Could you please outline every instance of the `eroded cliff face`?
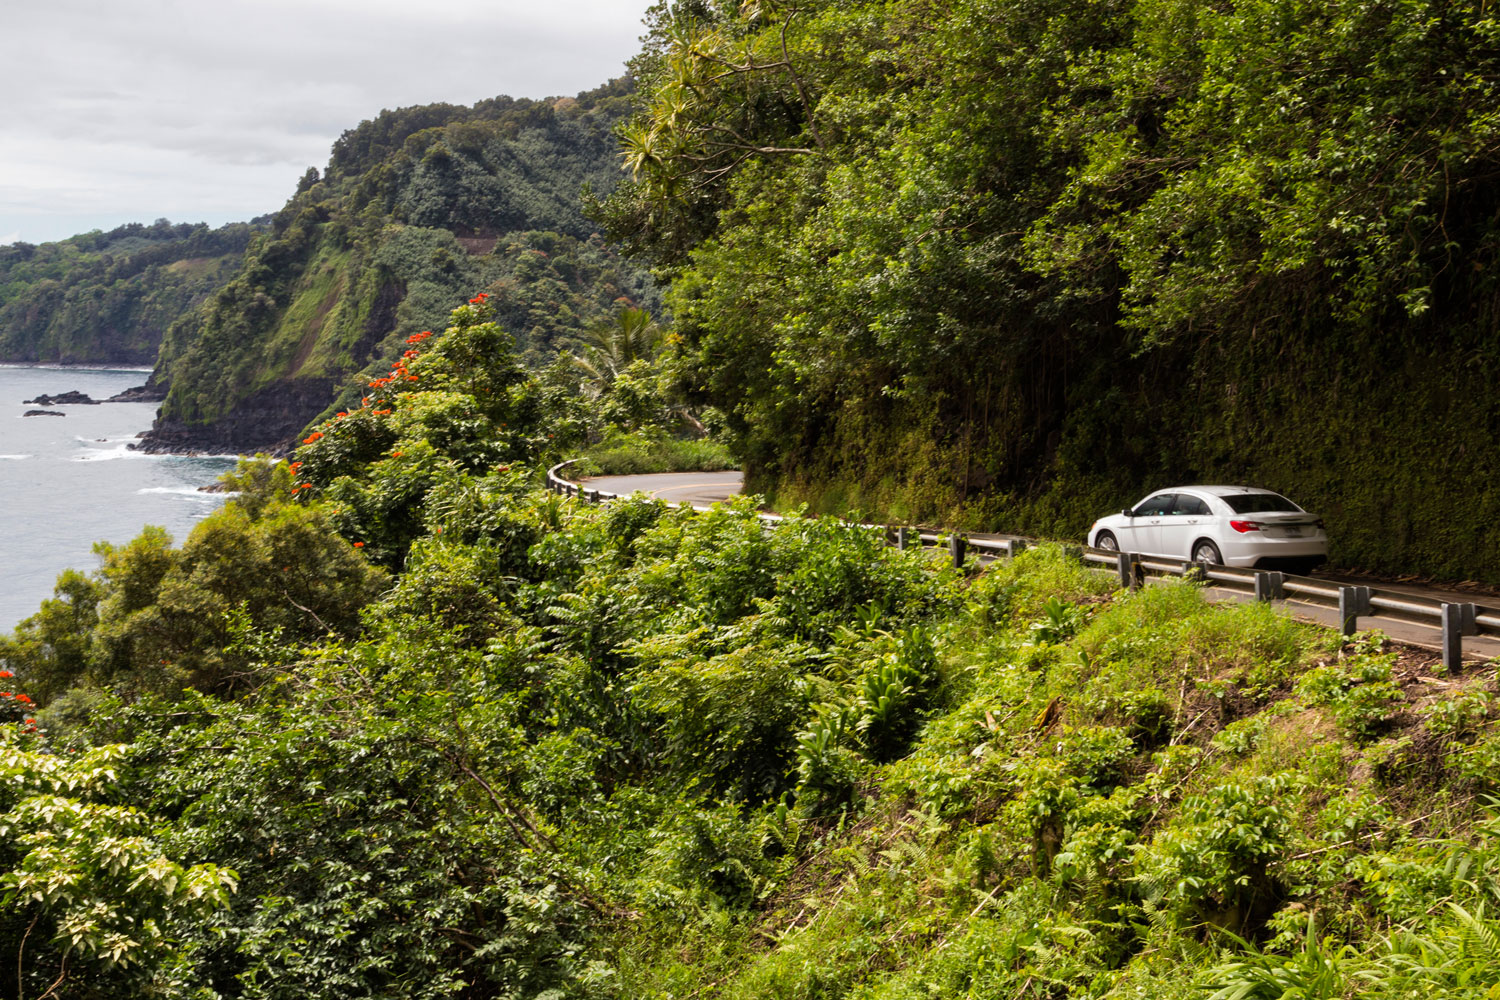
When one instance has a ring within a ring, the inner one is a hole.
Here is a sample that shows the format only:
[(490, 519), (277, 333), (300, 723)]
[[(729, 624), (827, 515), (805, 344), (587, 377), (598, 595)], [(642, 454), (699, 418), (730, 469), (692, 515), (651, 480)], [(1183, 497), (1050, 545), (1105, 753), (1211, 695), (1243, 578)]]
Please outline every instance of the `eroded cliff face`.
[(274, 455), (287, 455), (296, 444), (301, 430), (325, 409), (334, 391), (335, 381), (328, 377), (277, 382), (257, 391), (219, 419), (207, 424), (193, 424), (159, 415), (153, 427), (143, 435), (136, 447), (145, 452), (157, 454), (227, 454), (265, 452)]

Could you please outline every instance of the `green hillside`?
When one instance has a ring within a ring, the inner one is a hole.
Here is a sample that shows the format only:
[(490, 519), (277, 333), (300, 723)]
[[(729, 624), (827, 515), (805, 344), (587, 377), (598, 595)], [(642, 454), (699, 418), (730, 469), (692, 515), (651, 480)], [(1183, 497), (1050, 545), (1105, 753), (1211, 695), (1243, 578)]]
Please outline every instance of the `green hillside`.
[(574, 343), (583, 326), (628, 304), (656, 305), (654, 286), (643, 270), (623, 262), (598, 239), (580, 209), (584, 186), (607, 192), (621, 175), (612, 129), (628, 110), (628, 84), (618, 82), (575, 97), (543, 101), (498, 98), (468, 107), (436, 105), (387, 111), (347, 132), (334, 146), (326, 172), (310, 170), (267, 233), (253, 243), (238, 274), (204, 307), (174, 324), (163, 345), (155, 378), (171, 388), (147, 445), (160, 450), (283, 448), (338, 395), (357, 400), (364, 372), (384, 368), (408, 336), (442, 324), (453, 301), (488, 289), (528, 355), (539, 361)]
[(623, 381), (588, 399), (527, 368), (479, 296), (440, 333), (416, 339), (367, 404), (319, 423), (289, 461), (249, 460), (226, 479), (236, 495), (176, 547), (156, 528), (125, 546), (101, 545), (98, 571), (63, 575), (54, 598), (0, 645), (0, 892), (0, 953), (14, 956), (20, 996), (211, 998), (776, 998), (780, 1000), (1345, 998), (1490, 997), (1500, 979), (1500, 819), (1495, 812), (1500, 742), (1492, 668), (1447, 674), (1433, 655), (1298, 624), (1266, 605), (1216, 606), (1186, 580), (1126, 591), (1058, 546), (1037, 546), (980, 574), (886, 546), (881, 530), (795, 515), (766, 527), (749, 498), (699, 514), (642, 496), (600, 507), (542, 492), (541, 472), (580, 415), (618, 407), (637, 390)]
[(106, 233), (97, 231), (58, 242), (35, 245), (20, 243), (0, 247), (0, 360), (26, 362), (154, 364), (164, 333), (175, 320), (200, 305), (231, 278), (258, 225), (232, 224), (213, 230), (204, 225), (173, 224), (160, 219), (152, 225), (129, 224)]
[(695, 369), (689, 386), (727, 413), (753, 484), (785, 503), (1077, 538), (1093, 518), (1175, 482), (1247, 482), (1278, 489), (1327, 517), (1336, 564), (1500, 582), (1500, 501), (1495, 493), (1457, 488), (1500, 476), (1496, 274), (1500, 274), (1500, 120), (1494, 112), (1500, 75), (1492, 10), (1480, 3), (1292, 4), (1244, 0), (1220, 6), (1164, 0), (1110, 3), (891, 0), (790, 6), (681, 3), (661, 5), (636, 71), (645, 105), (624, 134), (635, 180), (612, 201), (612, 233), (673, 273), (671, 306)]

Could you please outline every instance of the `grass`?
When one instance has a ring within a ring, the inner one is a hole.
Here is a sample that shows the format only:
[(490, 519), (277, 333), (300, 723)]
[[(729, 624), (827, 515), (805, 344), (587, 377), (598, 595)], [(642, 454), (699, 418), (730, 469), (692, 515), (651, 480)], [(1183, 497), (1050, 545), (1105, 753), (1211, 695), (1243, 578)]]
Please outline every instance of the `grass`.
[(630, 434), (617, 433), (585, 451), (580, 461), (570, 468), (578, 476), (653, 474), (672, 472), (717, 471), (737, 468), (737, 464), (723, 445), (709, 439), (685, 440), (634, 433)]

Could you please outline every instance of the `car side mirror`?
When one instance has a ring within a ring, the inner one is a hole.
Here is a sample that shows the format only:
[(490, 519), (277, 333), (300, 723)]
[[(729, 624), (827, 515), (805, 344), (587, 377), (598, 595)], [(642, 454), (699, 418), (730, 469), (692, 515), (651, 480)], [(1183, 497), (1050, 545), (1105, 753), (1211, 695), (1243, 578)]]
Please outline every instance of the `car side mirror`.
[(1121, 515), (1125, 517), (1130, 518), (1134, 516), (1132, 510), (1128, 509), (1122, 509)]

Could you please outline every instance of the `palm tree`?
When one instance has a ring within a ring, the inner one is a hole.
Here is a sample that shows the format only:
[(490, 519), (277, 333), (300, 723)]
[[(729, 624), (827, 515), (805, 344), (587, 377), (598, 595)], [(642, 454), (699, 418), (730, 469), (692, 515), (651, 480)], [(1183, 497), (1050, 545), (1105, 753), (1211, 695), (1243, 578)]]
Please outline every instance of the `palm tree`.
[(607, 391), (621, 372), (637, 361), (651, 359), (662, 336), (662, 330), (647, 310), (628, 306), (615, 315), (597, 320), (583, 331), (586, 345), (581, 355), (574, 355), (574, 361), (598, 394)]

